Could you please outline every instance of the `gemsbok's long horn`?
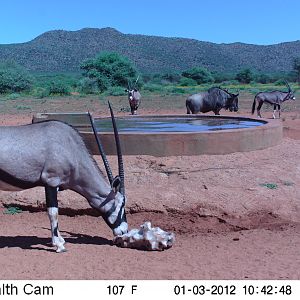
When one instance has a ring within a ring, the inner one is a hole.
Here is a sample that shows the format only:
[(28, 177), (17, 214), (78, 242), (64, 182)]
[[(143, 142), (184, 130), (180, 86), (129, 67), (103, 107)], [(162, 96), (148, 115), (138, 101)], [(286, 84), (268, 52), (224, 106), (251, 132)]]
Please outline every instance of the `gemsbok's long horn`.
[(94, 120), (89, 111), (88, 113), (93, 131), (96, 141), (98, 148), (104, 164), (110, 184), (112, 184), (114, 178), (108, 161), (102, 145), (100, 140), (97, 134), (97, 131), (95, 127)]
[(120, 192), (124, 197), (125, 195), (125, 183), (124, 179), (125, 179), (124, 173), (124, 169), (122, 155), (121, 149), (119, 136), (117, 127), (114, 115), (110, 102), (108, 101), (109, 108), (110, 110), (113, 127), (114, 131), (116, 146), (117, 153), (118, 159), (118, 164), (120, 181)]
[(288, 88), (289, 92), (291, 91), (290, 85), (289, 84), (286, 79), (284, 79), (285, 83)]
[(136, 87), (136, 85), (138, 81), (139, 77), (139, 74), (135, 82), (134, 87), (135, 89)]

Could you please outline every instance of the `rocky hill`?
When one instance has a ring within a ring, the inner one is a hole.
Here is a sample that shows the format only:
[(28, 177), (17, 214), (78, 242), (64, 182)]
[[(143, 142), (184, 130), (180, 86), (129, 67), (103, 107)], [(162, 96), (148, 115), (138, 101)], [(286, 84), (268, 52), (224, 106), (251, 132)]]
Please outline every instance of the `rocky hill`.
[(114, 51), (126, 56), (133, 61), (140, 71), (150, 73), (175, 70), (180, 71), (196, 66), (202, 66), (211, 71), (230, 72), (236, 72), (243, 68), (248, 67), (261, 72), (289, 72), (292, 68), (293, 59), (300, 56), (300, 41), (290, 42), (265, 46), (239, 43), (225, 44), (218, 44), (183, 38), (171, 38), (130, 34), (124, 34), (112, 28), (95, 29), (87, 28), (76, 31), (67, 31), (61, 30), (49, 31), (26, 43), (0, 45), (0, 60), (13, 60), (30, 70), (38, 72), (78, 72), (81, 61), (93, 57), (101, 51)]

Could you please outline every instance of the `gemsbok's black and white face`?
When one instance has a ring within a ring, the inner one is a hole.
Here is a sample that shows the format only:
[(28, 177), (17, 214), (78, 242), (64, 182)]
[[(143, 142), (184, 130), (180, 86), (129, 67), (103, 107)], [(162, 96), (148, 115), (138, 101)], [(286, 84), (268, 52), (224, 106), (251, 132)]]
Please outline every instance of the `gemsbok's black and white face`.
[(112, 230), (115, 237), (116, 236), (121, 235), (128, 232), (128, 226), (125, 209), (126, 201), (126, 197), (124, 193), (120, 189), (120, 185), (116, 186), (113, 181), (113, 186), (110, 192), (107, 197), (100, 205), (94, 204), (94, 205), (98, 207), (94, 207), (103, 211), (102, 216), (104, 220), (107, 224)]
[(123, 235), (123, 234), (128, 232), (128, 225), (125, 210), (126, 201), (126, 197), (120, 193), (118, 192), (115, 196), (115, 202), (114, 200), (115, 205), (115, 209), (110, 215), (107, 220), (111, 227), (115, 236)]
[(293, 91), (292, 90), (289, 94), (289, 98), (290, 100), (294, 100), (295, 102), (296, 98)]

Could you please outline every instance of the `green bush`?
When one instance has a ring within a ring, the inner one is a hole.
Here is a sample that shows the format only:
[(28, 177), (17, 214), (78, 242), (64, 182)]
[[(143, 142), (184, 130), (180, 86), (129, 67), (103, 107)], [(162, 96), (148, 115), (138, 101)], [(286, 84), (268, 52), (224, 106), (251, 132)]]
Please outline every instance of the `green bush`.
[(185, 89), (181, 87), (172, 87), (167, 90), (169, 93), (176, 94), (182, 94), (186, 93), (186, 89)]
[(193, 67), (195, 68), (192, 68), (183, 72), (182, 71), (182, 76), (188, 78), (195, 80), (198, 83), (196, 84), (201, 84), (214, 82), (214, 79), (212, 75), (209, 71), (204, 68), (197, 67)]
[(298, 82), (299, 85), (300, 83), (300, 57), (298, 57), (294, 59), (293, 64), (293, 68), (295, 76)]
[(142, 77), (142, 82), (145, 84), (150, 84), (166, 86), (170, 85), (174, 85), (179, 84), (182, 78), (181, 74), (174, 71), (174, 72), (159, 73), (149, 74), (143, 74)]
[(248, 84), (252, 81), (254, 80), (254, 76), (252, 72), (249, 68), (247, 68), (242, 70), (236, 74), (236, 78), (234, 78), (240, 82), (240, 83), (244, 83)]
[(258, 74), (260, 75), (256, 75), (255, 78), (255, 82), (261, 83), (263, 84), (270, 83), (271, 81), (271, 77), (269, 75), (265, 74)]
[(20, 98), (20, 94), (18, 93), (12, 93), (8, 95), (7, 95), (6, 99), (7, 97), (7, 100), (14, 100)]
[(32, 93), (34, 97), (39, 98), (44, 98), (49, 96), (50, 94), (49, 90), (50, 89), (41, 87), (37, 87), (35, 88), (34, 88)]
[(107, 91), (105, 92), (107, 95), (114, 96), (123, 96), (128, 94), (125, 91), (124, 87), (116, 86), (112, 87), (109, 87)]
[(182, 86), (195, 86), (197, 85), (197, 81), (191, 78), (188, 78), (184, 77), (180, 79), (179, 85)]
[(144, 90), (151, 92), (160, 92), (164, 90), (162, 86), (158, 84), (147, 83), (149, 84), (145, 84), (143, 87), (143, 91)]
[(28, 91), (32, 88), (33, 84), (33, 77), (22, 67), (14, 63), (11, 63), (7, 62), (5, 63), (1, 63), (0, 66), (0, 93), (18, 93), (24, 91)]
[(53, 81), (50, 83), (49, 90), (49, 94), (52, 95), (70, 95), (71, 89), (70, 91), (70, 87), (63, 82), (57, 81)]
[(224, 73), (218, 72), (214, 72), (213, 74), (212, 72), (213, 79), (214, 77), (214, 82), (217, 83), (221, 83), (234, 80), (235, 77), (236, 76), (230, 73)]
[(88, 94), (95, 94), (99, 92), (97, 81), (94, 79), (87, 78), (83, 78), (78, 82), (77, 87), (77, 91), (81, 93)]
[(284, 79), (280, 79), (274, 82), (275, 87), (276, 86), (286, 86), (286, 83)]
[[(111, 52), (104, 52), (99, 54), (96, 58), (87, 60), (81, 64), (80, 68), (83, 70), (83, 74), (84, 76), (97, 81), (98, 87), (101, 93), (106, 90), (112, 86), (122, 86), (127, 87), (128, 83), (133, 83), (137, 78), (137, 71), (131, 62), (127, 58), (122, 56), (117, 53)], [(141, 83), (139, 81), (139, 86)]]

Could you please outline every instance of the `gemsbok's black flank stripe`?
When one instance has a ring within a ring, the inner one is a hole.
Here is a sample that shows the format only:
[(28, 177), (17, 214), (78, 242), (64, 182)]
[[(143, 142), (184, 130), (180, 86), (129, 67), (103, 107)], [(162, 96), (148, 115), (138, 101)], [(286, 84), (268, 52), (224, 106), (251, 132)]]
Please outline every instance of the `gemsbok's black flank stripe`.
[(0, 180), (12, 186), (22, 189), (27, 189), (32, 188), (38, 186), (44, 186), (44, 185), (40, 180), (36, 182), (31, 182), (20, 179), (12, 175), (1, 169), (0, 170)]

